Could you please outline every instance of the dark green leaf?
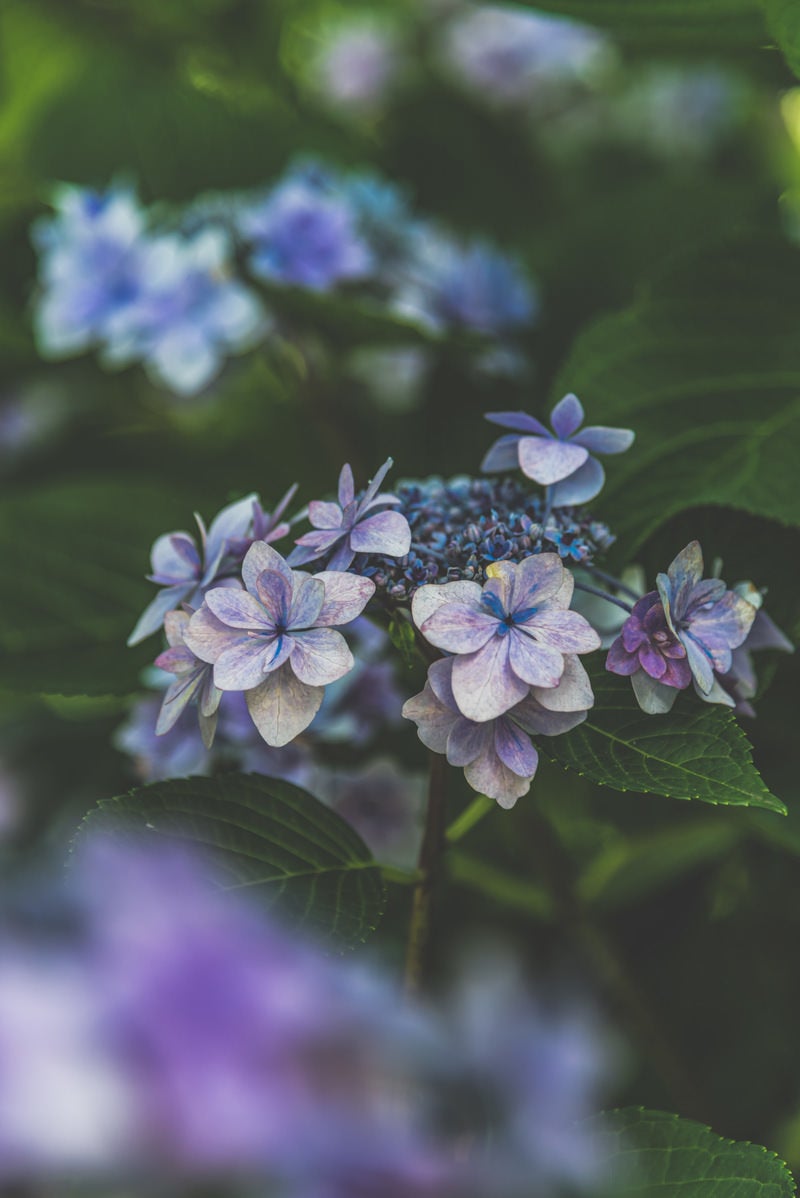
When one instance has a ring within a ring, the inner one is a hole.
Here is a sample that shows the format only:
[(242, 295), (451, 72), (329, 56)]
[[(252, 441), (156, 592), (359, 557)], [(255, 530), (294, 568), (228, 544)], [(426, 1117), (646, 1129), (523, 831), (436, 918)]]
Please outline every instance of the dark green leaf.
[(671, 714), (659, 716), (645, 715), (637, 705), (629, 680), (597, 669), (592, 678), (596, 701), (585, 722), (567, 734), (538, 741), (540, 747), (559, 763), (582, 774), (594, 782), (622, 791), (630, 790), (682, 799), (697, 799), (714, 804), (760, 807), (785, 814), (785, 804), (770, 794), (752, 763), (750, 744), (729, 709), (704, 703), (689, 692), (679, 696)]
[(121, 840), (153, 834), (201, 845), (212, 861), (215, 882), (226, 890), (243, 889), (276, 910), (290, 925), (321, 933), (338, 947), (350, 947), (365, 939), (378, 923), (384, 906), (384, 888), (380, 870), (362, 841), (346, 822), (307, 792), (284, 781), (256, 775), (226, 774), (211, 778), (174, 779), (137, 789), (126, 795), (103, 801), (84, 820), (78, 835), (88, 832), (108, 834)]
[(775, 38), (789, 64), (796, 74), (800, 76), (800, 8), (795, 0), (762, 0), (765, 10), (768, 28)]
[(600, 320), (578, 339), (558, 382), (557, 396), (571, 389), (583, 399), (590, 423), (630, 426), (638, 434), (633, 448), (620, 458), (606, 459), (608, 482), (601, 498), (602, 511), (630, 553), (671, 515), (698, 505), (724, 505), (800, 526), (800, 491), (796, 484), (796, 465), (800, 451), (800, 296), (796, 285), (800, 264), (800, 252), (784, 243), (737, 243), (706, 254), (665, 276), (629, 310)]
[(764, 40), (764, 21), (754, 0), (536, 0), (529, 5), (539, 10), (574, 18), (610, 29), (622, 40), (656, 42), (662, 47), (665, 41), (684, 43), (705, 43), (710, 52), (722, 45), (761, 45)]
[(786, 1165), (773, 1153), (758, 1145), (723, 1139), (703, 1125), (675, 1115), (635, 1107), (605, 1113), (594, 1122), (599, 1136), (603, 1162), (610, 1174), (610, 1192), (617, 1198), (789, 1198), (795, 1193), (794, 1181)]

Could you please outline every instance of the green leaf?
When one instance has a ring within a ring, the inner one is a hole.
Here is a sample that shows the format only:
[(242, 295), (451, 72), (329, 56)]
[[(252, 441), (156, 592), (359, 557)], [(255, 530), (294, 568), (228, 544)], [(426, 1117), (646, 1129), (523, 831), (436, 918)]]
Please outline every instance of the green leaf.
[(585, 722), (569, 733), (537, 741), (539, 748), (559, 763), (582, 774), (594, 782), (621, 791), (635, 791), (682, 799), (696, 799), (713, 804), (759, 807), (786, 814), (785, 805), (769, 792), (752, 763), (750, 745), (730, 709), (704, 703), (690, 693), (680, 694), (670, 715), (653, 716), (642, 713), (635, 700), (629, 679), (618, 677), (600, 668), (593, 672), (592, 682), (596, 701)]
[(85, 482), (67, 482), (11, 494), (0, 500), (0, 669), (3, 688), (31, 693), (94, 694), (129, 693), (137, 689), (139, 672), (162, 648), (155, 636), (132, 652), (124, 644), (139, 614), (156, 592), (145, 580), (151, 543), (160, 532), (190, 524), (191, 505), (172, 491), (151, 482), (97, 479)]
[(800, 525), (800, 491), (796, 484), (796, 465), (800, 452), (800, 294), (796, 285), (800, 264), (800, 252), (782, 242), (750, 240), (720, 247), (678, 267), (655, 284), (629, 310), (600, 320), (578, 339), (560, 376), (553, 398), (572, 390), (583, 399), (589, 423), (629, 426), (636, 431), (636, 444), (623, 457), (606, 459), (608, 480), (598, 507), (630, 554), (667, 519), (683, 510), (702, 505), (725, 505), (793, 525)]
[(796, 0), (762, 0), (769, 30), (775, 38), (789, 65), (796, 74), (800, 77), (800, 12)]
[(541, 11), (577, 19), (609, 29), (624, 41), (656, 43), (662, 48), (664, 42), (705, 43), (705, 48), (712, 52), (721, 46), (740, 45), (761, 46), (764, 40), (764, 21), (754, 0), (536, 0), (529, 5)]
[(361, 839), (343, 819), (302, 789), (283, 781), (258, 775), (226, 774), (211, 778), (173, 779), (136, 789), (123, 796), (100, 802), (85, 818), (77, 834), (102, 833), (123, 841), (154, 834), (203, 846), (212, 863), (215, 882), (224, 890), (245, 890), (273, 908), (292, 926), (320, 933), (342, 949), (363, 941), (380, 920), (385, 900), (381, 871)]
[(601, 1153), (600, 1166), (610, 1173), (609, 1191), (617, 1198), (744, 1198), (793, 1198), (795, 1186), (791, 1173), (778, 1156), (760, 1145), (723, 1139), (702, 1124), (671, 1114), (639, 1108), (627, 1108), (606, 1113), (592, 1121), (598, 1133)]

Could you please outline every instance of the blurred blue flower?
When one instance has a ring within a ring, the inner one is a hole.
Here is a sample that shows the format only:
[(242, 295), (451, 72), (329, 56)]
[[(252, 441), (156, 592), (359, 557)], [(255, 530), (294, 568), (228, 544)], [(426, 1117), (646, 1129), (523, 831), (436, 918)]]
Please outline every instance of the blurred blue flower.
[(164, 779), (209, 774), (213, 760), (204, 745), (195, 712), (187, 708), (182, 711), (169, 731), (163, 735), (156, 732), (163, 699), (162, 694), (155, 694), (139, 700), (132, 707), (126, 719), (115, 732), (111, 741), (117, 749), (130, 757), (137, 777), (145, 783)]

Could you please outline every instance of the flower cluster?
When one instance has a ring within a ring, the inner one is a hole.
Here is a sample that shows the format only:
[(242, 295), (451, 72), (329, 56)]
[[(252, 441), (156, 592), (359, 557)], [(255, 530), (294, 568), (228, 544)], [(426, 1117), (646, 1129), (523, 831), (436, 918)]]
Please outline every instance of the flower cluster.
[(44, 356), (59, 358), (97, 349), (103, 364), (111, 368), (141, 362), (153, 380), (184, 396), (198, 393), (218, 375), (227, 357), (256, 347), (277, 325), (258, 294), (266, 285), (276, 303), (276, 288), (288, 285), (324, 293), (340, 287), (358, 288), (362, 297), (434, 329), (469, 328), (490, 337), (504, 337), (531, 325), (536, 315), (535, 292), (522, 267), (483, 242), (460, 244), (438, 226), (413, 217), (400, 190), (367, 173), (344, 174), (314, 162), (300, 161), (268, 190), (199, 199), (169, 226), (141, 206), (131, 188), (115, 185), (101, 193), (73, 186), (58, 188), (53, 197), (54, 215), (38, 220), (32, 233), (39, 260), (39, 285), (34, 314), (37, 343)]

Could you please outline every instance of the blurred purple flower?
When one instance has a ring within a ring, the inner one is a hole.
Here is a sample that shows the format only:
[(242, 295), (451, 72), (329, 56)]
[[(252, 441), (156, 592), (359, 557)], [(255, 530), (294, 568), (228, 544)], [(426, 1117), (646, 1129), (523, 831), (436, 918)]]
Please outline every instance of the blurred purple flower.
[(348, 22), (335, 29), (325, 38), (315, 59), (312, 80), (315, 90), (326, 100), (344, 112), (368, 116), (378, 111), (397, 75), (399, 67), (397, 38), (391, 28), (373, 21), (362, 20)]
[(140, 700), (133, 705), (126, 719), (115, 731), (112, 741), (116, 749), (130, 757), (137, 777), (145, 782), (210, 773), (212, 759), (204, 745), (197, 720), (191, 710), (185, 709), (178, 716), (174, 725), (166, 735), (157, 734), (156, 729), (162, 705), (162, 695), (154, 694)]
[(489, 472), (521, 469), (525, 475), (542, 485), (552, 488), (551, 498), (553, 507), (580, 505), (595, 497), (601, 491), (605, 478), (603, 467), (592, 454), (614, 454), (626, 451), (633, 444), (634, 434), (631, 430), (592, 426), (579, 431), (584, 418), (583, 406), (574, 394), (568, 394), (560, 400), (551, 413), (552, 432), (535, 418), (522, 412), (503, 412), (486, 414), (486, 419), (503, 427), (514, 429), (514, 433), (499, 438), (488, 451), (482, 463), (482, 470)]
[[(650, 686), (646, 679), (654, 679), (665, 687), (684, 689), (690, 685), (692, 677), (685, 648), (668, 626), (665, 612), (658, 591), (652, 591), (636, 602), (629, 617), (623, 625), (619, 636), (612, 645), (606, 660), (606, 669), (617, 674), (631, 677), (635, 694), (642, 690), (642, 702), (646, 704)], [(641, 673), (647, 678), (640, 678)]]
[[(220, 585), (219, 576), (223, 572), (232, 549), (251, 527), (256, 496), (252, 494), (224, 508), (214, 519), (208, 531), (199, 515), (195, 515), (200, 535), (202, 557), (193, 537), (185, 532), (167, 533), (158, 538), (152, 547), (151, 556), (152, 573), (148, 579), (164, 587), (141, 616), (127, 642), (131, 647), (161, 628), (167, 612), (187, 603), (192, 607), (198, 606), (206, 588), (214, 582)], [(240, 585), (235, 578), (230, 578), (224, 585)]]
[(600, 646), (600, 639), (582, 615), (568, 610), (575, 583), (556, 554), (545, 553), (531, 556), (517, 564), (506, 561), (494, 563), (487, 572), (491, 575), (483, 587), (468, 581), (422, 586), (414, 595), (411, 614), (418, 629), (433, 646), (457, 655), (453, 666), (452, 689), (459, 711), (469, 719), (482, 723), (502, 715), (526, 697), (531, 687), (556, 688), (565, 670), (565, 655), (588, 653)]
[(422, 821), (428, 782), (424, 775), (403, 773), (390, 759), (378, 759), (361, 769), (353, 771), (333, 770), (319, 771), (313, 785), (315, 795), (328, 805), (357, 831), (379, 862), (406, 869), (415, 868), (422, 834)]
[(556, 687), (532, 687), (522, 700), (501, 716), (478, 723), (463, 716), (453, 691), (454, 671), (458, 659), (448, 658), (430, 664), (425, 689), (404, 704), (403, 715), (417, 724), (419, 739), (433, 752), (444, 753), (451, 765), (464, 768), (465, 779), (473, 789), (495, 800), (504, 808), (511, 808), (529, 789), (538, 765), (538, 755), (527, 734), (556, 735), (569, 731), (583, 721), (594, 700), (588, 676), (577, 657), (569, 655), (564, 658), (564, 671)]
[(208, 749), (212, 748), (217, 722), (217, 715), (222, 693), (213, 683), (213, 671), (211, 666), (197, 658), (185, 644), (184, 636), (192, 614), (185, 611), (170, 611), (165, 618), (165, 630), (169, 648), (160, 654), (155, 663), (156, 667), (175, 676), (175, 681), (169, 685), (164, 697), (156, 726), (156, 735), (163, 735), (172, 729), (180, 716), (192, 700), (197, 703), (198, 721), (204, 745)]
[(347, 674), (355, 662), (345, 641), (332, 625), (346, 624), (360, 615), (375, 589), (371, 580), (337, 571), (326, 571), (313, 576), (291, 570), (280, 554), (263, 541), (252, 544), (241, 567), (245, 591), (214, 587), (206, 593), (203, 605), (192, 617), (184, 641), (201, 660), (214, 664), (214, 684), (224, 691), (246, 691), (249, 711), (258, 730), (269, 746), (285, 745), (308, 726), (321, 705), (325, 685)]
[(347, 570), (358, 553), (378, 553), (399, 558), (408, 553), (411, 543), (411, 531), (406, 516), (396, 512), (375, 510), (400, 503), (394, 495), (379, 492), (380, 485), (394, 462), (390, 457), (379, 470), (360, 499), (356, 499), (352, 471), (348, 463), (341, 470), (338, 487), (338, 502), (312, 501), (309, 505), (309, 519), (315, 531), (302, 535), (287, 560), (291, 566), (306, 564), (333, 551), (328, 563), (329, 570)]
[(251, 246), (250, 265), (255, 276), (274, 282), (297, 285), (324, 293), (339, 283), (366, 277), (372, 271), (372, 260), (368, 246), (359, 233), (354, 213), (346, 199), (327, 191), (325, 185), (298, 173), (278, 186), (262, 202), (246, 208), (239, 220), (241, 233)]

